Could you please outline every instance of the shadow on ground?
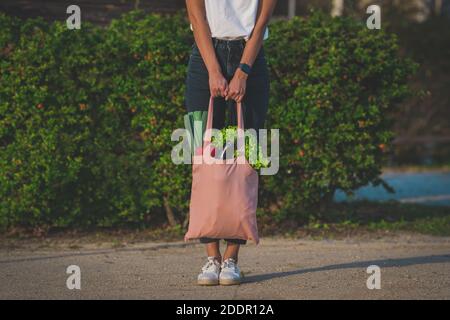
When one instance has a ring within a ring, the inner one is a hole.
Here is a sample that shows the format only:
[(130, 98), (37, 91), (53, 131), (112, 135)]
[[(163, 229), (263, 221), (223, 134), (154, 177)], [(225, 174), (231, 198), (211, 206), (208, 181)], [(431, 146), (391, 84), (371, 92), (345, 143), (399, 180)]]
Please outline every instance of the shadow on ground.
[(301, 269), (283, 272), (270, 273), (257, 275), (245, 276), (244, 283), (248, 283), (259, 282), (296, 275), (318, 272), (336, 270), (358, 268), (366, 268), (371, 265), (376, 265), (381, 268), (400, 267), (415, 265), (438, 263), (450, 263), (450, 255), (435, 255), (431, 256), (427, 256), (392, 259), (386, 259), (366, 261), (362, 261), (347, 263), (330, 265), (314, 268)]
[(107, 254), (111, 253), (124, 252), (140, 252), (157, 250), (161, 249), (176, 248), (181, 248), (196, 245), (199, 243), (177, 243), (169, 244), (171, 243), (166, 243), (162, 244), (154, 245), (149, 247), (127, 248), (96, 250), (95, 251), (81, 252), (53, 255), (40, 256), (9, 259), (0, 260), (0, 264), (4, 264), (21, 262), (47, 260), (65, 258), (70, 257), (91, 256)]

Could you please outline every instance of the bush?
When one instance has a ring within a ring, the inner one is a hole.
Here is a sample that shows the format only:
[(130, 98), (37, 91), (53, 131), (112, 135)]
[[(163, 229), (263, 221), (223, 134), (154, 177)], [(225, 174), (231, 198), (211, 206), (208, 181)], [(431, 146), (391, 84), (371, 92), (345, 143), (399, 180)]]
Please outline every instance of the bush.
[[(106, 28), (98, 28), (83, 22), (82, 30), (68, 30), (63, 23), (48, 24), (41, 20), (21, 21), (0, 15), (0, 226), (106, 226), (132, 223), (147, 224), (164, 212), (171, 225), (186, 220), (190, 191), (190, 165), (173, 165), (170, 158), (172, 130), (183, 127), (183, 96), (187, 64), (193, 37), (183, 13), (173, 16), (147, 15), (137, 11), (125, 15)], [(274, 22), (270, 28), (270, 39), (266, 44), (272, 79), (269, 128), (281, 128), (281, 170), (276, 176), (261, 178), (260, 207), (283, 213), (297, 213), (329, 197), (338, 187), (349, 192), (370, 182), (378, 183), (383, 151), (393, 137), (384, 113), (408, 94), (406, 79), (413, 69), (412, 63), (398, 59), (395, 37), (376, 31), (370, 31), (351, 19), (332, 19), (316, 13), (310, 19)]]
[(101, 94), (95, 86), (97, 65), (101, 58), (98, 54), (98, 44), (101, 40), (98, 30), (86, 25), (84, 32), (70, 32), (60, 24), (49, 25), (41, 20), (31, 20), (19, 23), (2, 15), (0, 24), (5, 25), (10, 20), (18, 37), (4, 38), (1, 66), (0, 90), (0, 139), (1, 143), (0, 164), (0, 195), (1, 199), (0, 216), (2, 226), (24, 223), (31, 225), (42, 224), (50, 224), (63, 225), (76, 219), (86, 224), (96, 221), (93, 214), (100, 216), (106, 215), (108, 197), (100, 191), (97, 181), (106, 178), (99, 173), (105, 168), (96, 155), (96, 151), (103, 152), (97, 149), (94, 143), (95, 127), (98, 123), (95, 115), (98, 111), (96, 101)]
[[(170, 133), (174, 125), (181, 127), (182, 96), (184, 75), (190, 40), (183, 41), (183, 34), (190, 35), (181, 16), (170, 19), (154, 15), (144, 17), (142, 13), (134, 12), (111, 24), (107, 30), (84, 23), (82, 30), (68, 30), (62, 22), (49, 25), (41, 20), (30, 20), (23, 24), (14, 19), (0, 15), (0, 26), (11, 26), (3, 29), (0, 37), (2, 53), (0, 83), (0, 199), (0, 225), (7, 226), (21, 224), (30, 225), (71, 226), (108, 225), (146, 221), (151, 209), (161, 205), (161, 199), (174, 184), (167, 172), (174, 176), (188, 176), (187, 167), (172, 171), (173, 166), (167, 162), (170, 149)], [(180, 194), (174, 191), (172, 196), (180, 203), (187, 202), (176, 198)]]
[(135, 185), (134, 188), (142, 188), (144, 204), (147, 212), (165, 212), (170, 223), (175, 224), (185, 217), (189, 204), (191, 178), (189, 165), (174, 165), (171, 160), (171, 150), (173, 146), (171, 135), (174, 128), (183, 128), (184, 100), (185, 80), (189, 55), (193, 40), (184, 12), (174, 16), (146, 15), (141, 11), (132, 12), (113, 22), (107, 31), (106, 46), (109, 51), (110, 67), (107, 72), (113, 77), (109, 101), (112, 105), (120, 105), (134, 112), (131, 122), (132, 130), (140, 139), (144, 149), (137, 154), (145, 155), (146, 165), (136, 164), (138, 168), (147, 172), (144, 183)]
[[(450, 19), (433, 17), (422, 23), (409, 23), (391, 27), (399, 37), (402, 50), (407, 53), (420, 63), (420, 67), (412, 82), (413, 89), (425, 93), (408, 100), (395, 110), (393, 116), (396, 120), (394, 130), (397, 136), (409, 138), (423, 136), (446, 137), (450, 136), (450, 128), (448, 124), (450, 117), (450, 93), (448, 89), (450, 85), (450, 46)], [(406, 142), (396, 146), (394, 158), (396, 164), (407, 165), (427, 164), (430, 160), (435, 165), (448, 165), (450, 158), (450, 143), (435, 141), (431, 151), (428, 144), (410, 142)]]
[(330, 202), (337, 188), (349, 193), (358, 188), (371, 183), (378, 184), (383, 183), (379, 178), (385, 152), (392, 140), (391, 123), (385, 114), (410, 94), (407, 82), (416, 67), (414, 63), (399, 58), (397, 40), (394, 35), (366, 28), (364, 24), (349, 18), (331, 18), (321, 13), (316, 13), (308, 18), (296, 18), (287, 22), (281, 21), (273, 23), (270, 29), (271, 35), (266, 45), (271, 74), (271, 97), (268, 128), (280, 128), (280, 172), (275, 176), (266, 178), (263, 183), (261, 200), (263, 207), (272, 207), (277, 212), (286, 214), (306, 212), (317, 204)]

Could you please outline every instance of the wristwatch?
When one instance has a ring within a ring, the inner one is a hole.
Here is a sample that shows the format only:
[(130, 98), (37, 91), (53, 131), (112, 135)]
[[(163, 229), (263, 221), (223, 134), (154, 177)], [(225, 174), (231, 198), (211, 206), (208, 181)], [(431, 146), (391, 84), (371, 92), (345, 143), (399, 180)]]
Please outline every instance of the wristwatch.
[(238, 67), (240, 69), (246, 74), (249, 75), (251, 71), (251, 66), (248, 66), (250, 65), (244, 63), (240, 63)]

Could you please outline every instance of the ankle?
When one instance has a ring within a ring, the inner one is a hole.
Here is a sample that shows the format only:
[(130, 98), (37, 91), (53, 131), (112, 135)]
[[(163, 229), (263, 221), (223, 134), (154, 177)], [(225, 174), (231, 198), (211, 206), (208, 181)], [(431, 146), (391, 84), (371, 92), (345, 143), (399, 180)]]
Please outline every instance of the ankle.
[(234, 256), (227, 256), (226, 258), (224, 257), (223, 261), (227, 260), (228, 259), (233, 259), (236, 264), (238, 263), (238, 257)]
[(212, 255), (209, 257), (214, 257), (214, 259), (218, 261), (220, 263), (222, 263), (222, 256), (220, 255), (216, 256), (218, 255)]

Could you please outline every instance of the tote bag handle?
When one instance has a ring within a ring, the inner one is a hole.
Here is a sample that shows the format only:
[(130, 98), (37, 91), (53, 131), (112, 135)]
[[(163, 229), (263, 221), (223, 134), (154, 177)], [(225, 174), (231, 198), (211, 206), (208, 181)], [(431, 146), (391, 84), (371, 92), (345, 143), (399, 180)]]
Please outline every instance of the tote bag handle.
[[(242, 109), (242, 105), (241, 101), (236, 103), (237, 109), (237, 122), (238, 122), (237, 126), (238, 130), (237, 129), (238, 146), (239, 156), (245, 156), (244, 129), (244, 122)], [(211, 133), (213, 121), (213, 112), (214, 98), (212, 95), (209, 102), (207, 121), (206, 126), (206, 130), (204, 138), (204, 145), (206, 149), (211, 142), (212, 135)], [(240, 145), (240, 140), (242, 142)]]

